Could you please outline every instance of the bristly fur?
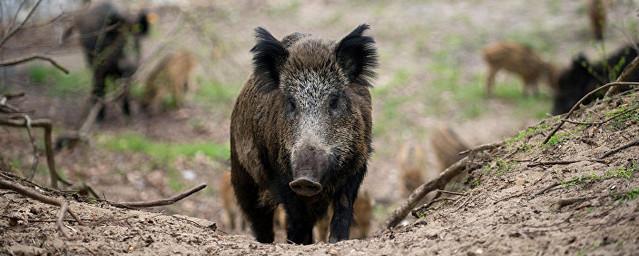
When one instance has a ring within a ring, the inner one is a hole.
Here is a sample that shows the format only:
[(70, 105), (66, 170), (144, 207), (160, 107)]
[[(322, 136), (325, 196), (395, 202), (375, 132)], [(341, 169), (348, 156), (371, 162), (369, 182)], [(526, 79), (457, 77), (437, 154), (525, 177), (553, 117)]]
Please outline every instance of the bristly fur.
[(340, 66), (345, 72), (351, 83), (356, 83), (368, 86), (372, 86), (371, 81), (376, 75), (374, 68), (378, 65), (376, 49), (374, 45), (375, 41), (372, 37), (363, 35), (364, 31), (368, 30), (370, 25), (364, 24), (360, 25), (338, 43), (335, 49), (336, 57)]
[(279, 81), (279, 69), (288, 56), (288, 52), (282, 43), (279, 41), (265, 29), (261, 27), (255, 29), (257, 44), (250, 50), (254, 55), (253, 60), (254, 72), (261, 85), (260, 86), (262, 90), (269, 91), (278, 87)]

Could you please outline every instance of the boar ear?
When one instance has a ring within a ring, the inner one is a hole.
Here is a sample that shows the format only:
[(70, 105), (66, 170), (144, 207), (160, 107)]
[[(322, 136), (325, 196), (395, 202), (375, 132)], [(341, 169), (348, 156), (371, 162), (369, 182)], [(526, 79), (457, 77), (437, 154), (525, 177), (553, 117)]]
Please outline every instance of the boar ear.
[(377, 52), (375, 46), (375, 42), (373, 38), (369, 36), (364, 36), (362, 33), (370, 27), (366, 24), (362, 24), (341, 40), (336, 46), (335, 51), (337, 61), (351, 83), (356, 83), (368, 86), (371, 85), (370, 80), (375, 77), (374, 69), (377, 65)]
[(254, 56), (253, 57), (254, 73), (259, 82), (261, 89), (270, 90), (275, 89), (278, 87), (280, 75), (280, 68), (288, 56), (288, 52), (282, 44), (264, 28), (259, 27), (255, 29), (257, 43), (251, 50)]

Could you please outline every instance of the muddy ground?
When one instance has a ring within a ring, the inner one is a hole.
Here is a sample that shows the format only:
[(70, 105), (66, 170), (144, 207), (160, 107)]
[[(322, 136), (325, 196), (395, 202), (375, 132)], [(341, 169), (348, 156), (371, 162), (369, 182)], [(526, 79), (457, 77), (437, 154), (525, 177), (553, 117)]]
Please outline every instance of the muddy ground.
[[(592, 42), (583, 1), (414, 1), (371, 2), (351, 1), (241, 1), (210, 3), (194, 1), (195, 6), (152, 6), (162, 18), (144, 43), (144, 62), (140, 81), (161, 55), (184, 47), (196, 53), (200, 66), (195, 77), (197, 88), (184, 108), (152, 117), (142, 114), (134, 101), (134, 117), (123, 117), (117, 105), (109, 105), (108, 120), (95, 128), (89, 144), (56, 154), (57, 167), (73, 182), (90, 184), (102, 198), (113, 201), (146, 200), (169, 196), (204, 181), (210, 187), (176, 205), (143, 211), (127, 211), (100, 204), (73, 203), (71, 207), (89, 224), (81, 227), (70, 221), (72, 239), (59, 238), (53, 222), (57, 208), (39, 204), (6, 191), (0, 191), (2, 253), (38, 252), (60, 254), (114, 254), (126, 252), (137, 254), (301, 254), (469, 254), (634, 254), (639, 243), (637, 225), (636, 174), (637, 147), (612, 156), (607, 164), (586, 161), (567, 165), (527, 167), (531, 163), (581, 157), (594, 157), (638, 135), (636, 114), (605, 125), (584, 127), (568, 125), (550, 146), (538, 146), (557, 119), (543, 119), (550, 110), (551, 93), (546, 89), (540, 97), (522, 97), (520, 81), (500, 73), (495, 97), (487, 98), (482, 94), (485, 68), (479, 54), (483, 46), (498, 39), (524, 42), (561, 67), (576, 53), (584, 50), (593, 60), (628, 40), (636, 28), (633, 1), (618, 1), (610, 13), (611, 21), (605, 45)], [(362, 22), (370, 23), (380, 51), (379, 75), (374, 90), (374, 153), (364, 187), (375, 199), (373, 237), (360, 241), (348, 241), (335, 245), (291, 246), (281, 238), (276, 245), (255, 244), (246, 231), (229, 229), (225, 224), (217, 185), (220, 176), (227, 170), (229, 117), (234, 98), (250, 71), (249, 49), (253, 43), (252, 28), (263, 25), (279, 38), (293, 31), (304, 31), (335, 40)], [(379, 225), (402, 199), (397, 150), (410, 144), (425, 148), (426, 155), (425, 176), (435, 177), (440, 169), (431, 155), (430, 130), (441, 125), (452, 126), (469, 145), (507, 140), (506, 145), (481, 157), (467, 182), (467, 195), (448, 204), (435, 205), (436, 210), (393, 231), (379, 231)], [(60, 76), (42, 64), (2, 70), (1, 91), (27, 91), (27, 97), (18, 103), (24, 109), (34, 110), (34, 117), (50, 117), (54, 122), (56, 135), (79, 126), (86, 112), (90, 80), (80, 50), (73, 42), (58, 44), (57, 37), (62, 30), (42, 26), (18, 36), (0, 54), (4, 59), (25, 54), (46, 52), (72, 71), (70, 76)], [(19, 176), (30, 175), (31, 148), (24, 130), (0, 129), (1, 156)], [(595, 120), (638, 99), (636, 95), (588, 110), (580, 119)], [(564, 197), (597, 197), (557, 209), (554, 203)], [(47, 185), (46, 167), (42, 156), (33, 182)], [(535, 194), (557, 181), (561, 184), (539, 195)]]

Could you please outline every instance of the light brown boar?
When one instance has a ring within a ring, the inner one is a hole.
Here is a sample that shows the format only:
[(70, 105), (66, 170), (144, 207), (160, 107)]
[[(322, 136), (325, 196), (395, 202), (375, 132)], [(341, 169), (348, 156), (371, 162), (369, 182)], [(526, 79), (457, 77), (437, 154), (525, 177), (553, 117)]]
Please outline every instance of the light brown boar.
[(588, 12), (590, 23), (591, 29), (593, 33), (594, 38), (599, 41), (603, 40), (605, 31), (606, 23), (607, 11), (606, 4), (604, 0), (588, 0)]
[(518, 43), (510, 42), (499, 42), (489, 45), (483, 49), (483, 58), (487, 65), (488, 69), (486, 84), (486, 91), (489, 96), (493, 95), (493, 90), (496, 74), (502, 69), (507, 71), (520, 77), (524, 85), (523, 89), (524, 95), (528, 95), (532, 93), (537, 95), (539, 90), (538, 84), (543, 78), (547, 85), (554, 91), (556, 87), (556, 78), (558, 71), (556, 67), (550, 63), (543, 60), (532, 48)]
[(245, 229), (245, 221), (241, 211), (237, 203), (235, 195), (232, 187), (231, 180), (231, 175), (229, 171), (224, 173), (219, 182), (219, 193), (222, 204), (224, 211), (224, 216), (222, 221), (226, 227), (233, 231), (240, 231)]
[(421, 146), (409, 143), (402, 146), (398, 155), (398, 159), (400, 171), (400, 177), (402, 184), (402, 195), (407, 198), (416, 188), (423, 184), (426, 180), (424, 176), (425, 169), (427, 165), (425, 152)]
[(141, 105), (145, 112), (151, 114), (156, 113), (160, 110), (160, 106), (167, 97), (171, 98), (176, 108), (182, 107), (185, 95), (190, 88), (190, 77), (196, 65), (196, 60), (192, 53), (185, 50), (180, 50), (164, 57), (150, 74), (146, 81)]
[[(361, 191), (353, 205), (353, 222), (350, 228), (350, 239), (362, 239), (367, 237), (369, 233), (371, 224), (373, 207), (373, 203), (372, 199), (367, 191)], [(333, 214), (333, 210), (330, 206), (327, 215), (320, 219), (317, 223), (315, 228), (318, 235), (318, 240), (321, 241), (326, 242), (328, 238), (330, 220)]]
[(430, 137), (430, 141), (432, 145), (434, 153), (441, 170), (443, 170), (447, 168), (451, 165), (460, 160), (462, 157), (459, 153), (468, 149), (468, 147), (458, 135), (454, 131), (451, 127), (447, 126), (439, 126), (434, 129), (433, 133)]

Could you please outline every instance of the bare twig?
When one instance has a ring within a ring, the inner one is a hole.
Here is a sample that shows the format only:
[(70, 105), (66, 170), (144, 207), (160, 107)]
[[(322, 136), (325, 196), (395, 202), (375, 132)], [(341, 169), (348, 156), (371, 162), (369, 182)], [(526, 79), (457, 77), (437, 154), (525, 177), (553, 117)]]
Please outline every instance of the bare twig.
[[(68, 186), (72, 185), (71, 183), (62, 178), (59, 174), (56, 169), (51, 137), (52, 131), (52, 126), (50, 120), (46, 119), (38, 119), (34, 120), (31, 120), (31, 126), (43, 128), (44, 132), (45, 146), (45, 151), (47, 159), (47, 164), (49, 169), (51, 185), (53, 188), (57, 188), (57, 182), (59, 181)], [(8, 120), (0, 119), (0, 125), (15, 127), (24, 127), (28, 124), (22, 120)]]
[[(66, 201), (44, 195), (35, 191), (31, 189), (5, 179), (0, 179), (0, 189), (7, 189), (12, 190), (22, 195), (41, 202), (47, 204), (62, 207), (66, 202)], [(81, 219), (76, 215), (69, 209), (65, 210), (81, 225), (85, 225), (84, 224)]]
[(587, 200), (594, 199), (592, 198), (597, 198), (597, 196), (584, 196), (586, 197), (581, 197), (567, 198), (559, 199), (556, 203), (559, 209), (560, 209), (568, 205), (581, 202)]
[(411, 193), (408, 199), (401, 204), (391, 215), (385, 222), (385, 227), (390, 229), (400, 223), (406, 216), (418, 203), (424, 196), (430, 192), (443, 187), (453, 178), (463, 171), (468, 163), (470, 162), (470, 156), (466, 156), (450, 166), (440, 174), (438, 178), (432, 180), (420, 186)]
[(627, 148), (635, 146), (639, 146), (639, 139), (636, 139), (636, 140), (629, 142), (616, 148), (605, 153), (601, 158), (605, 158)]
[(592, 122), (586, 122), (571, 120), (566, 120), (566, 122), (574, 124), (587, 125), (600, 125), (604, 124), (621, 116), (629, 112), (639, 109), (639, 107), (635, 107), (633, 108), (629, 108), (622, 111), (602, 121)]
[(474, 148), (463, 151), (458, 154), (464, 156), (469, 154), (492, 149), (496, 148), (502, 145), (502, 142), (498, 142), (500, 143), (492, 143), (480, 145)]
[(555, 182), (551, 184), (540, 191), (534, 194), (534, 196), (538, 196), (557, 186), (561, 184), (559, 182)]
[(204, 184), (201, 184), (197, 186), (182, 193), (177, 195), (170, 198), (151, 201), (127, 202), (111, 202), (111, 205), (118, 207), (127, 208), (142, 208), (162, 206), (170, 205), (175, 203), (203, 189), (208, 185)]
[(11, 66), (17, 65), (22, 63), (29, 62), (35, 60), (41, 60), (49, 62), (51, 64), (58, 69), (66, 74), (69, 74), (69, 71), (57, 62), (51, 58), (49, 57), (37, 55), (33, 55), (33, 56), (26, 57), (13, 60), (6, 61), (0, 63), (0, 67)]
[(68, 202), (64, 201), (62, 201), (61, 209), (60, 209), (56, 223), (57, 227), (58, 227), (59, 231), (65, 238), (69, 238), (68, 234), (64, 231), (64, 225), (63, 223), (65, 214), (68, 210)]
[(39, 157), (38, 150), (36, 145), (35, 140), (32, 134), (31, 127), (31, 120), (29, 116), (27, 115), (23, 115), (24, 121), (25, 119), (27, 133), (31, 144), (33, 149), (33, 161), (31, 170), (31, 174), (29, 175), (28, 180), (32, 180), (36, 172), (37, 167), (39, 162)]
[[(624, 81), (628, 81), (628, 80), (632, 74), (633, 75), (639, 67), (639, 57), (635, 57), (631, 63), (626, 67), (616, 81), (619, 82)], [(609, 97), (619, 92), (619, 88), (622, 86), (613, 86), (608, 89), (608, 90), (605, 95), (605, 97)]]
[(639, 86), (639, 82), (612, 82), (593, 90), (580, 99), (560, 121), (558, 125), (550, 132), (544, 140), (542, 144), (546, 144), (550, 139), (563, 125), (566, 121), (576, 109), (578, 109), (582, 102), (599, 91), (608, 88), (612, 86), (620, 85)]
[(466, 196), (466, 193), (452, 191), (444, 190), (439, 189), (441, 190), (437, 190), (437, 192), (441, 193), (454, 195), (461, 196)]
[(419, 218), (424, 215), (425, 212), (434, 204), (438, 202), (447, 201), (455, 201), (451, 198), (447, 198), (446, 197), (442, 198), (436, 198), (425, 204), (411, 211), (411, 215), (415, 217), (415, 218)]
[(13, 36), (14, 36), (16, 32), (20, 30), (31, 17), (42, 1), (43, 0), (38, 0), (35, 4), (31, 9), (28, 14), (25, 18), (20, 24), (20, 25), (15, 28), (8, 33), (5, 37), (0, 40), (0, 47), (1, 47)]
[(541, 162), (531, 163), (526, 166), (528, 167), (532, 167), (548, 165), (562, 165), (569, 164), (586, 161), (595, 162), (606, 164), (608, 163), (608, 162), (602, 159), (598, 159), (595, 158), (591, 159), (585, 159), (569, 160), (565, 160), (551, 161)]

